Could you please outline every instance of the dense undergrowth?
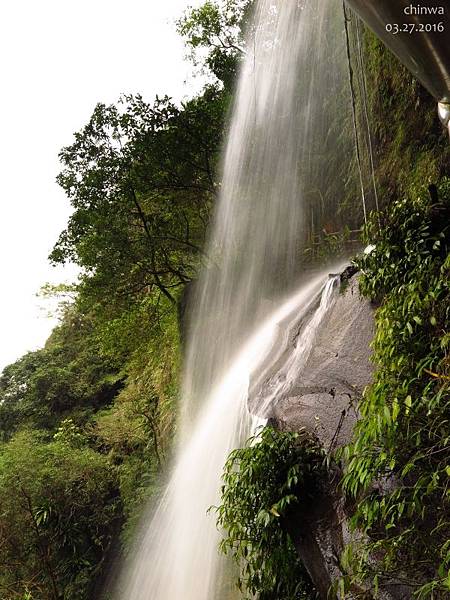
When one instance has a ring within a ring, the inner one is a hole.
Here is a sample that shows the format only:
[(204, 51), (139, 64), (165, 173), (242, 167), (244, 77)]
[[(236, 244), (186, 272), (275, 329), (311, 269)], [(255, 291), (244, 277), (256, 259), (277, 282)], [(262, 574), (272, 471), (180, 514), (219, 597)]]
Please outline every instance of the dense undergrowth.
[[(0, 380), (0, 432), (3, 440), (0, 446), (0, 597), (5, 598), (21, 598), (26, 592), (32, 599), (63, 598), (84, 600), (89, 597), (98, 597), (102, 575), (121, 530), (124, 543), (130, 537), (146, 499), (157, 487), (157, 475), (170, 446), (178, 384), (178, 326), (175, 312), (171, 307), (161, 308), (158, 320), (152, 319), (145, 306), (108, 321), (81, 313), (79, 303), (67, 307), (60, 326), (54, 330), (44, 349), (30, 353), (5, 369)], [(115, 337), (116, 331), (126, 325), (129, 334), (135, 331), (134, 346), (127, 336)]]
[(366, 241), (376, 248), (356, 261), (361, 270), (360, 287), (362, 294), (380, 304), (376, 314), (376, 333), (373, 345), (376, 370), (375, 379), (360, 405), (362, 420), (357, 424), (355, 440), (342, 454), (347, 465), (343, 482), (344, 490), (359, 501), (352, 525), (367, 536), (347, 549), (343, 561), (353, 574), (346, 582), (372, 580), (375, 586), (391, 581), (408, 585), (416, 598), (441, 598), (450, 592), (450, 393), (450, 179), (443, 178), (438, 188), (421, 187), (410, 195), (392, 203), (383, 213), (373, 216), (365, 231)]
[(231, 554), (239, 569), (238, 586), (244, 598), (254, 598), (256, 594), (262, 600), (312, 600), (317, 597), (311, 582), (297, 554), (293, 543), (286, 529), (286, 522), (293, 510), (312, 499), (318, 492), (324, 472), (323, 455), (315, 443), (299, 433), (281, 432), (266, 426), (254, 437), (249, 439), (246, 446), (231, 453), (224, 470), (221, 503), (217, 510), (218, 524), (226, 532), (220, 548), (226, 554)]

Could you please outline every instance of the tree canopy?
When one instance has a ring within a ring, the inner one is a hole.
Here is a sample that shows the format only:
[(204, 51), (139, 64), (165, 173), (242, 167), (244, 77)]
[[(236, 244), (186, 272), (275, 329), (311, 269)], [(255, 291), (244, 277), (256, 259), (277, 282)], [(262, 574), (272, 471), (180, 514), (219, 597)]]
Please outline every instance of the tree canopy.
[[(55, 264), (73, 261), (81, 267), (80, 279), (59, 311), (60, 322), (42, 349), (28, 353), (4, 369), (0, 379), (0, 596), (6, 600), (72, 600), (99, 597), (99, 588), (112, 545), (121, 548), (131, 537), (147, 498), (157, 489), (159, 473), (169, 453), (177, 410), (180, 348), (177, 302), (205, 258), (203, 247), (212, 207), (220, 188), (219, 155), (224, 135), (235, 63), (228, 61), (228, 48), (222, 57), (215, 51), (216, 72), (229, 82), (225, 86), (216, 78), (195, 97), (178, 104), (165, 95), (148, 102), (139, 94), (124, 95), (113, 105), (98, 103), (86, 125), (59, 154), (62, 168), (57, 180), (71, 202), (73, 211), (49, 258)], [(206, 8), (193, 16), (189, 27), (203, 27)], [(221, 27), (237, 27), (237, 21), (215, 13)], [(48, 286), (45, 293), (61, 292)]]
[(61, 151), (60, 158), (64, 168), (57, 179), (71, 201), (74, 210), (50, 257), (54, 263), (71, 260), (83, 267), (91, 290), (95, 289), (98, 297), (113, 294), (117, 296), (134, 296), (145, 289), (149, 293), (155, 288), (173, 302), (175, 289), (191, 280), (200, 259), (210, 208), (218, 188), (216, 168), (223, 131), (227, 100), (225, 92), (210, 86), (198, 97), (178, 107), (167, 97), (157, 98), (153, 104), (146, 103), (140, 95), (122, 96), (118, 106), (98, 104), (88, 124), (75, 135), (75, 142)]
[(213, 74), (226, 87), (231, 88), (236, 77), (240, 59), (245, 51), (245, 42), (244, 35), (249, 23), (254, 0), (224, 0), (217, 2), (208, 0), (198, 8), (190, 8), (178, 22), (178, 30), (180, 34), (184, 38), (194, 64), (203, 63), (205, 70)]

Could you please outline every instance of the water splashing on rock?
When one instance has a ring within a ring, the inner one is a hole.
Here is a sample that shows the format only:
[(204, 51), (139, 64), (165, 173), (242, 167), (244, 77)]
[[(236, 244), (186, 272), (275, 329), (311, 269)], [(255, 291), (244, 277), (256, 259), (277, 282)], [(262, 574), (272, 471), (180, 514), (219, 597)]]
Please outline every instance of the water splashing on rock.
[[(313, 233), (322, 227), (339, 228), (336, 205), (345, 184), (342, 177), (343, 167), (350, 163), (353, 150), (351, 140), (337, 135), (349, 110), (342, 18), (339, 2), (295, 0), (259, 0), (249, 33), (224, 160), (221, 197), (213, 225), (208, 250), (216, 265), (205, 269), (196, 285), (191, 308), (178, 450), (168, 486), (156, 510), (144, 520), (132, 564), (125, 569), (116, 597), (125, 600), (223, 600), (236, 597), (226, 560), (217, 553), (220, 533), (216, 528), (214, 514), (206, 515), (209, 507), (218, 503), (221, 473), (229, 451), (243, 444), (261, 418), (252, 416), (248, 408), (250, 378), (286, 348), (291, 323), (304, 323), (284, 371), (283, 388), (312, 348), (315, 330), (333, 302), (334, 280), (323, 273), (305, 276), (303, 256)], [(263, 416), (268, 403), (275, 401), (280, 389), (272, 389), (258, 401), (266, 404), (253, 412)]]

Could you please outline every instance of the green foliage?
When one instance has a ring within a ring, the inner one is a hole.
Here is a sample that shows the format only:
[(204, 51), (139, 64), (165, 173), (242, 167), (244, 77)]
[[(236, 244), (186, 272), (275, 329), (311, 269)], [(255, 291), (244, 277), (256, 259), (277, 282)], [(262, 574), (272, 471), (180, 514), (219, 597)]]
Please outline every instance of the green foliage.
[[(191, 37), (192, 45), (210, 52), (208, 64), (222, 81), (205, 87), (201, 94), (179, 106), (167, 97), (158, 97), (149, 105), (138, 95), (123, 96), (116, 105), (98, 104), (86, 126), (76, 133), (72, 144), (60, 151), (62, 170), (57, 179), (72, 204), (73, 212), (51, 254), (52, 263), (75, 262), (82, 268), (78, 286), (43, 286), (42, 295), (58, 297), (60, 322), (43, 349), (31, 352), (3, 370), (0, 383), (0, 598), (37, 600), (97, 597), (111, 543), (128, 542), (148, 497), (157, 489), (159, 475), (170, 449), (178, 401), (179, 347), (177, 304), (185, 286), (195, 275), (204, 258), (203, 247), (211, 209), (218, 191), (217, 165), (238, 51), (231, 46), (242, 38), (238, 29), (244, 21), (244, 2), (225, 2), (221, 7), (225, 12), (208, 13), (207, 7), (192, 17), (199, 22), (185, 22), (184, 36)], [(212, 44), (225, 33), (229, 48), (207, 47), (207, 30), (213, 31)], [(194, 40), (201, 28), (203, 39)]]
[(77, 306), (69, 306), (64, 312), (64, 316), (60, 326), (53, 331), (44, 349), (28, 353), (14, 363), (6, 367), (0, 377), (0, 439), (7, 440), (20, 425), (53, 430), (65, 416), (76, 417), (78, 421), (85, 421), (91, 413), (110, 403), (122, 386), (121, 378), (116, 365), (101, 349), (95, 336), (93, 314), (84, 314), (78, 310)]
[(168, 97), (157, 98), (152, 106), (148, 104), (139, 95), (122, 97), (119, 106), (98, 104), (89, 122), (75, 137), (75, 142), (61, 151), (60, 156), (64, 169), (57, 179), (71, 201), (74, 211), (51, 255), (52, 262), (75, 261), (85, 269), (84, 286), (100, 303), (112, 295), (121, 305), (155, 289), (175, 303), (173, 290), (190, 281), (198, 265), (211, 203), (216, 193), (215, 166), (222, 137), (226, 98), (224, 94), (213, 87), (207, 87), (203, 94), (178, 108)]
[(178, 22), (178, 31), (185, 40), (187, 46), (191, 51), (191, 57), (195, 65), (202, 61), (208, 70), (227, 87), (231, 87), (236, 77), (239, 60), (244, 51), (244, 34), (254, 0), (221, 0), (217, 2), (208, 0), (198, 8), (190, 8)]
[[(97, 414), (92, 432), (101, 451), (106, 453), (119, 468), (120, 489), (126, 523), (123, 536), (125, 541), (130, 539), (146, 499), (154, 492), (158, 473), (165, 462), (172, 439), (179, 389), (179, 343), (177, 314), (169, 305), (165, 311), (160, 310), (158, 320), (147, 322), (148, 315), (138, 310), (136, 320), (126, 319), (134, 338), (134, 348), (129, 338), (126, 343), (128, 356), (125, 360), (124, 369), (127, 373), (126, 384), (111, 407)], [(121, 331), (108, 329), (107, 350), (114, 353), (114, 346), (121, 348)]]
[[(116, 539), (121, 525), (126, 521), (122, 540), (129, 541), (146, 500), (155, 490), (157, 478), (171, 440), (178, 392), (178, 337), (177, 314), (169, 301), (160, 300), (157, 316), (152, 313), (153, 302), (143, 301), (109, 321), (105, 315), (107, 307), (90, 309), (86, 298), (81, 297), (66, 309), (62, 323), (53, 333), (44, 349), (27, 355), (6, 369), (0, 381), (0, 423), (3, 439), (8, 441), (17, 429), (24, 431), (4, 446), (6, 455), (18, 448), (18, 440), (26, 439), (26, 452), (42, 460), (40, 464), (31, 461), (28, 475), (38, 485), (41, 477), (40, 469), (46, 471), (54, 449), (76, 461), (88, 457), (92, 463), (102, 465), (114, 482), (114, 503), (115, 517), (105, 521), (103, 535), (106, 541), (92, 551), (89, 561), (81, 571), (79, 565), (84, 563), (88, 543), (75, 545), (71, 554), (66, 556), (65, 575), (58, 579), (58, 591), (70, 598), (84, 598), (101, 573), (111, 538)], [(21, 554), (23, 562), (19, 575), (5, 562), (5, 589), (14, 586), (23, 591), (27, 582), (33, 580), (28, 586), (33, 598), (52, 598), (52, 579), (36, 566), (40, 564), (33, 551)], [(39, 506), (53, 506), (55, 502), (75, 502), (76, 484), (61, 492), (61, 481), (53, 474), (36, 492)], [(103, 501), (107, 509), (108, 498), (89, 504), (92, 520), (103, 520)], [(29, 528), (31, 522), (14, 513), (15, 508), (12, 502), (4, 516), (12, 525), (15, 518), (22, 519), (17, 527)], [(0, 467), (0, 478), (18, 471), (12, 460)], [(56, 552), (52, 569), (59, 573), (59, 553), (56, 533), (52, 532)], [(70, 480), (59, 459), (54, 459), (55, 471)], [(0, 506), (6, 506), (6, 483), (0, 494)], [(28, 436), (26, 427), (41, 428), (42, 434), (33, 433)], [(86, 476), (93, 478), (93, 485), (97, 475), (86, 470)], [(81, 591), (79, 596), (74, 590), (75, 580)], [(60, 513), (66, 516), (66, 509), (62, 507)], [(122, 335), (129, 328), (130, 335)]]
[(80, 448), (85, 445), (87, 440), (80, 427), (75, 425), (72, 419), (68, 418), (62, 421), (56, 432), (53, 436), (54, 441), (66, 446), (69, 448)]
[(99, 573), (120, 515), (116, 473), (106, 459), (85, 446), (81, 446), (79, 438), (62, 434), (63, 429), (74, 433), (70, 424), (66, 422), (54, 441), (47, 444), (37, 432), (23, 431), (0, 449), (0, 596), (6, 599), (31, 597), (35, 600), (87, 599), (95, 576)]
[(360, 245), (360, 238), (361, 230), (350, 230), (349, 226), (344, 226), (341, 230), (330, 233), (324, 230), (318, 234), (311, 235), (309, 245), (304, 249), (303, 254), (304, 260), (312, 263), (316, 262), (322, 265), (328, 261), (332, 260), (336, 260), (340, 257), (348, 257), (349, 254), (355, 247)]
[(365, 71), (367, 79), (368, 100), (370, 117), (370, 125), (375, 146), (375, 161), (377, 181), (381, 198), (385, 198), (413, 194), (418, 186), (435, 181), (450, 171), (450, 148), (447, 134), (436, 115), (436, 101), (418, 82), (398, 60), (370, 30), (366, 29), (364, 37), (365, 41)]
[(286, 521), (294, 508), (298, 508), (315, 494), (323, 471), (323, 456), (314, 444), (304, 436), (293, 433), (283, 433), (266, 426), (258, 435), (250, 439), (245, 447), (231, 452), (224, 469), (221, 505), (217, 509), (218, 525), (225, 530), (225, 536), (221, 544), (221, 550), (232, 555), (240, 570), (238, 585), (245, 597), (253, 597), (255, 593), (262, 600), (288, 600), (314, 598), (314, 593), (307, 575), (297, 555), (293, 544), (286, 530)]
[(372, 253), (361, 256), (357, 262), (362, 271), (360, 287), (363, 294), (381, 304), (376, 313), (376, 333), (373, 345), (376, 370), (374, 383), (366, 392), (360, 407), (362, 419), (357, 425), (355, 441), (344, 451), (346, 469), (343, 484), (347, 493), (360, 500), (352, 524), (368, 535), (367, 541), (347, 550), (347, 560), (356, 580), (372, 579), (381, 582), (387, 578), (402, 581), (406, 571), (414, 574), (410, 581), (417, 598), (442, 598), (450, 591), (450, 531), (448, 486), (450, 471), (450, 359), (450, 179), (444, 178), (436, 190), (418, 189), (413, 195), (394, 202), (380, 215), (373, 216), (366, 230), (366, 241), (376, 246)]
[[(67, 556), (58, 539), (62, 532), (51, 531), (44, 542), (52, 547), (49, 565), (42, 565), (28, 538), (41, 540), (45, 532), (37, 534), (31, 515), (28, 520), (13, 503), (3, 516), (25, 530), (26, 553), (17, 546), (19, 557), (4, 562), (4, 589), (17, 591), (16, 598), (29, 594), (34, 598), (86, 598), (93, 593), (93, 582), (100, 579), (111, 538), (117, 539), (123, 525), (123, 541), (129, 540), (147, 498), (153, 493), (172, 438), (178, 392), (179, 348), (176, 302), (182, 287), (193, 277), (199, 263), (211, 205), (216, 193), (215, 170), (228, 98), (226, 94), (210, 86), (200, 96), (177, 108), (168, 98), (158, 99), (150, 106), (139, 96), (125, 97), (119, 106), (98, 105), (89, 123), (60, 154), (64, 169), (58, 179), (73, 204), (74, 211), (52, 254), (53, 262), (76, 261), (83, 269), (77, 290), (46, 287), (43, 294), (64, 294), (59, 323), (43, 349), (28, 354), (6, 368), (0, 379), (0, 439), (6, 442), (5, 457), (18, 448), (16, 440), (27, 439), (27, 451), (42, 462), (32, 464), (36, 474), (35, 487), (28, 492), (34, 505), (51, 506), (61, 525), (68, 501), (78, 502), (76, 485), (63, 491), (57, 476), (48, 477), (45, 489), (39, 472), (47, 469), (47, 454), (56, 450), (81, 463), (86, 458), (103, 466), (114, 481), (114, 501), (86, 499), (93, 521), (103, 528), (100, 543), (89, 541), (86, 534)], [(55, 469), (71, 485), (70, 475), (55, 458)], [(102, 511), (114, 507), (114, 517), (108, 521)], [(5, 474), (14, 472), (13, 459), (5, 467)], [(40, 429), (43, 435), (28, 434), (27, 429)], [(91, 473), (93, 486), (97, 476)], [(20, 561), (20, 573), (14, 567)]]

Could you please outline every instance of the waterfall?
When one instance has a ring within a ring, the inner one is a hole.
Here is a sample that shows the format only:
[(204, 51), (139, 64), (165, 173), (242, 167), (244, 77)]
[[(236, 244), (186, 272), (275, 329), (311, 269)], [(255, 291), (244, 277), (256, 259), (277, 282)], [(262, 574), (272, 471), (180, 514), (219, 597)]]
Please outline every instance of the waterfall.
[[(245, 60), (241, 71), (228, 141), (224, 155), (222, 190), (208, 250), (209, 255), (217, 258), (220, 268), (209, 267), (201, 274), (192, 317), (185, 382), (183, 430), (189, 432), (189, 422), (212, 384), (222, 376), (236, 350), (265, 315), (269, 313), (287, 290), (294, 289), (304, 269), (304, 253), (312, 234), (326, 230), (335, 231), (348, 222), (348, 215), (342, 223), (337, 212), (337, 202), (343, 200), (354, 152), (342, 6), (328, 0), (260, 0), (255, 9), (254, 22), (249, 31)], [(352, 216), (359, 224), (361, 219), (353, 202)]]
[[(238, 352), (224, 376), (212, 389), (189, 439), (183, 447), (164, 495), (139, 546), (133, 569), (126, 574), (127, 585), (121, 593), (122, 600), (224, 600), (232, 597), (232, 582), (226, 580), (227, 566), (224, 558), (217, 554), (220, 534), (215, 525), (214, 514), (207, 515), (207, 508), (218, 505), (221, 473), (227, 457), (231, 450), (242, 444), (265, 421), (251, 415), (247, 406), (250, 376), (267, 358), (276, 343), (290, 328), (286, 322), (298, 323), (321, 298), (319, 305), (302, 331), (288, 361), (290, 368), (307, 360), (320, 320), (334, 302), (334, 279), (329, 279), (324, 285), (327, 276), (322, 272), (286, 301), (263, 323)], [(282, 377), (284, 389), (290, 381)], [(292, 376), (297, 371), (291, 368)]]
[[(207, 514), (208, 508), (218, 504), (221, 472), (230, 451), (243, 444), (259, 420), (248, 409), (250, 381), (257, 372), (284, 353), (287, 357), (278, 384), (271, 387), (253, 412), (265, 416), (268, 405), (287, 390), (290, 381), (306, 359), (312, 347), (315, 331), (334, 300), (334, 279), (328, 279), (326, 272), (304, 275), (304, 258), (310, 236), (321, 228), (342, 226), (336, 213), (337, 200), (344, 196), (349, 163), (353, 160), (353, 146), (342, 132), (342, 122), (349, 118), (350, 105), (348, 98), (342, 7), (327, 0), (261, 0), (256, 3), (253, 23), (249, 31), (223, 163), (223, 184), (207, 250), (213, 265), (201, 273), (192, 302), (184, 380), (183, 401), (177, 453), (166, 490), (156, 509), (144, 520), (132, 564), (125, 569), (116, 597), (121, 600), (222, 600), (236, 598), (226, 560), (218, 554), (219, 535), (213, 514)], [(294, 345), (288, 333), (294, 326), (299, 332)]]

